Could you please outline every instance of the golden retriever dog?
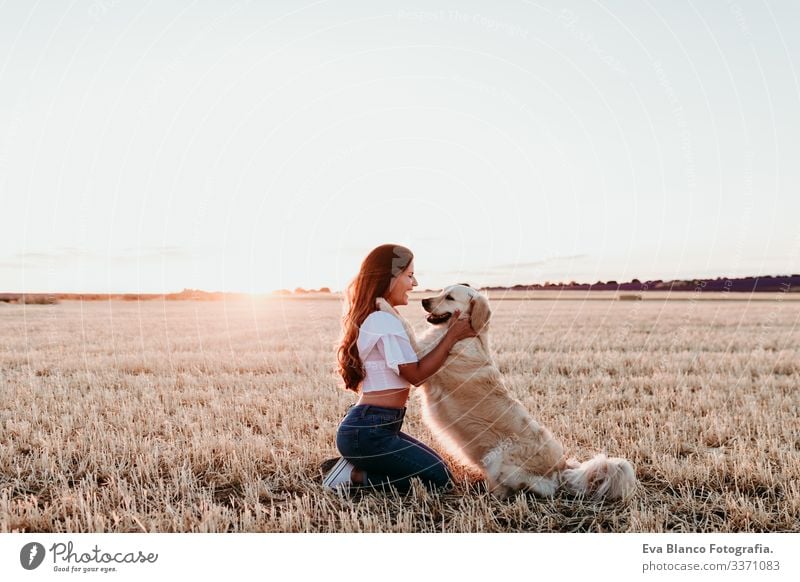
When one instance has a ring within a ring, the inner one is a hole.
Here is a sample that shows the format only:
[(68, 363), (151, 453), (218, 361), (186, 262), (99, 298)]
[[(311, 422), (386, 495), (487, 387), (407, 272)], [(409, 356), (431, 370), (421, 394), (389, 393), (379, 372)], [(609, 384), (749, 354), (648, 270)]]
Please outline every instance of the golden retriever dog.
[(455, 311), (460, 310), (460, 318), (468, 318), (479, 336), (459, 341), (453, 348), (444, 366), (422, 385), (423, 418), (439, 441), (457, 458), (483, 472), (490, 492), (502, 499), (523, 488), (544, 497), (553, 496), (559, 486), (564, 484), (573, 494), (602, 499), (620, 499), (628, 497), (634, 490), (637, 482), (632, 465), (626, 459), (605, 457), (604, 453), (582, 463), (565, 456), (562, 445), (549, 430), (538, 423), (504, 385), (502, 377), (490, 354), (489, 335), (490, 306), (487, 299), (467, 284), (446, 287), (439, 295), (422, 300), (431, 328), (423, 337), (417, 339), (412, 328), (388, 302), (378, 299), (378, 308), (400, 317), (419, 358), (428, 353), (446, 332)]

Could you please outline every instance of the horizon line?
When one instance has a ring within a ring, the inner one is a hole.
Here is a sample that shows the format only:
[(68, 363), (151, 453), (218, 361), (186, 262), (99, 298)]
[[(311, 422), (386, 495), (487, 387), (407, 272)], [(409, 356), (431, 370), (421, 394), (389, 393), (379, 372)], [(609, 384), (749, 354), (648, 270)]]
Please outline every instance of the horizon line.
[[(269, 295), (280, 294), (286, 292), (293, 293), (299, 290), (310, 293), (319, 292), (323, 289), (328, 289), (327, 293), (336, 294), (344, 293), (344, 289), (336, 290), (326, 286), (315, 288), (294, 287), (294, 289), (284, 288), (260, 291), (229, 290), (225, 291), (217, 290), (212, 291), (186, 287), (177, 291), (75, 291), (0, 291), (0, 295), (18, 295), (22, 294), (43, 295), (176, 295), (188, 292), (197, 292), (213, 294)], [(692, 277), (669, 279), (640, 279), (635, 277), (627, 281), (617, 281), (612, 279), (608, 281), (584, 282), (572, 281), (568, 282), (560, 281), (551, 281), (523, 283), (516, 283), (508, 285), (469, 285), (479, 289), (511, 289), (517, 286), (532, 286), (559, 285), (578, 286), (587, 285), (591, 286), (600, 284), (607, 285), (618, 285), (629, 284), (636, 280), (641, 283), (654, 282), (728, 280), (732, 281), (752, 279), (775, 278), (787, 278), (800, 277), (800, 274), (761, 275), (753, 275), (733, 277), (722, 276), (712, 277)], [(443, 288), (434, 287), (420, 290), (413, 290), (410, 292), (432, 292)]]

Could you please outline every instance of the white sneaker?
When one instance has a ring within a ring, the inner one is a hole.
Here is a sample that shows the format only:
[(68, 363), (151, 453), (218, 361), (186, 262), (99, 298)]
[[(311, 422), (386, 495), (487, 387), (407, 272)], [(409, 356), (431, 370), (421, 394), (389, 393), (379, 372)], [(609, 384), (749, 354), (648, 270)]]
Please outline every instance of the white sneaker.
[(355, 469), (354, 465), (344, 458), (340, 458), (324, 478), (323, 483), (324, 489), (331, 491), (347, 491), (351, 484), (351, 477), (353, 469)]

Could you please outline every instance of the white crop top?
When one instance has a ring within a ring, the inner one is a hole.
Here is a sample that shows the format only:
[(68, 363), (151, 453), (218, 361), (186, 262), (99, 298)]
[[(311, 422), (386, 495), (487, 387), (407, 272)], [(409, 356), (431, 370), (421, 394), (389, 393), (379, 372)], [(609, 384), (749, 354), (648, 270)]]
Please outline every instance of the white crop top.
[(369, 392), (394, 388), (409, 388), (409, 382), (403, 379), (399, 374), (398, 364), (412, 363), (418, 361), (416, 354), (410, 343), (408, 336), (400, 320), (392, 314), (382, 311), (375, 311), (366, 318), (360, 327), (357, 343), (360, 358), (364, 366), (366, 375), (361, 387), (362, 392)]

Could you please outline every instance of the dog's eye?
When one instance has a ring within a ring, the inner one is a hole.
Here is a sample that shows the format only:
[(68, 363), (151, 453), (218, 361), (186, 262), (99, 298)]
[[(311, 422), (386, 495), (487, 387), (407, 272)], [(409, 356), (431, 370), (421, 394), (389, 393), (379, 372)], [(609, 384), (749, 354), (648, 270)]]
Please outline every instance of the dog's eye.
[(447, 300), (453, 300), (452, 296), (450, 295), (448, 295), (444, 298)]

